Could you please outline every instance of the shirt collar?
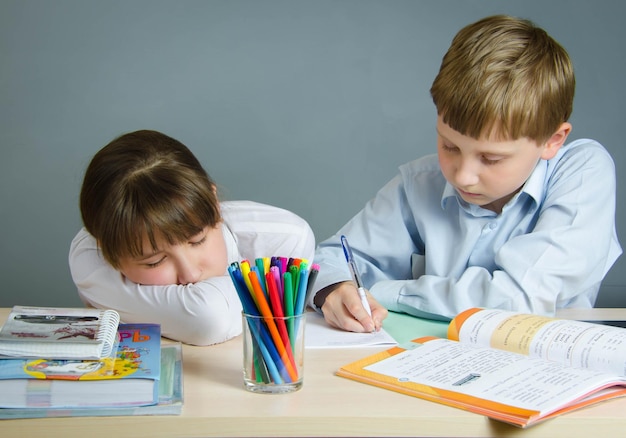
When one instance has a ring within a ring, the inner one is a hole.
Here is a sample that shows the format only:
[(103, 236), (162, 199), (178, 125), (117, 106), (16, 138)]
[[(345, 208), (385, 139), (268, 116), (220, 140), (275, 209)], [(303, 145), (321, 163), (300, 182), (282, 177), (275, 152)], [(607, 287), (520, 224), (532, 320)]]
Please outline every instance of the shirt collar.
[(450, 198), (456, 198), (460, 201), (462, 200), (458, 195), (457, 191), (456, 190), (450, 183), (446, 181), (446, 182), (442, 196), (441, 203), (442, 208), (445, 208), (445, 206)]
[(545, 186), (545, 181), (548, 170), (549, 161), (541, 159), (538, 163), (523, 187), (521, 192), (528, 194), (535, 202), (538, 205), (543, 197)]
[[(523, 186), (519, 193), (516, 194), (509, 203), (515, 202), (520, 198), (520, 194), (524, 193), (530, 197), (535, 201), (535, 205), (538, 205), (542, 199), (545, 187), (545, 179), (547, 174), (548, 162), (547, 160), (539, 160), (539, 161), (535, 168)], [(443, 191), (441, 203), (442, 208), (444, 208), (451, 198), (455, 198), (462, 207), (472, 209), (473, 204), (468, 204), (459, 196), (457, 190), (449, 183), (447, 181)]]

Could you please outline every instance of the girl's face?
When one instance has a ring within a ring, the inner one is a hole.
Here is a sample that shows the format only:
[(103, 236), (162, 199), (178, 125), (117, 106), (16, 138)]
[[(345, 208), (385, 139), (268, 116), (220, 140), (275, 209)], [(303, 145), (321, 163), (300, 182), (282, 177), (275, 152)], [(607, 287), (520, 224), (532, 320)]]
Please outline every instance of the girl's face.
[(226, 247), (220, 223), (215, 228), (207, 227), (197, 235), (192, 237), (186, 242), (174, 245), (170, 245), (163, 239), (157, 236), (156, 240), (158, 249), (154, 252), (148, 239), (144, 238), (143, 249), (143, 255), (137, 258), (125, 257), (120, 260), (120, 272), (130, 280), (138, 284), (153, 285), (185, 284), (194, 283), (216, 276), (222, 276), (226, 274), (228, 264)]

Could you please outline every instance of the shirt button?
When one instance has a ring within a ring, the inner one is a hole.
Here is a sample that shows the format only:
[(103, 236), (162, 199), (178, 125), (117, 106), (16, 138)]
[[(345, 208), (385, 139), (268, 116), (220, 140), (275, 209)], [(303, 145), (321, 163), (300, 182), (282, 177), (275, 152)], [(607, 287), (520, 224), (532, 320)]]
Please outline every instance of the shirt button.
[(498, 226), (496, 222), (492, 222), (485, 224), (483, 228), (483, 232), (486, 233), (490, 232), (497, 228), (497, 226)]

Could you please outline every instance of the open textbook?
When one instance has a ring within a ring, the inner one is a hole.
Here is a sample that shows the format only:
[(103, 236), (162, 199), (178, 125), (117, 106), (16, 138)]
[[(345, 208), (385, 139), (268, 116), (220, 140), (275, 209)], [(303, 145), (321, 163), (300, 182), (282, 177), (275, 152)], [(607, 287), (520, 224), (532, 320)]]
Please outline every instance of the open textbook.
[(339, 368), (337, 375), (417, 397), (463, 409), (522, 427), (604, 400), (626, 395), (626, 329), (578, 321), (551, 318), (499, 310), (473, 308), (459, 314), (449, 325), (447, 339), (424, 337), (370, 356)]

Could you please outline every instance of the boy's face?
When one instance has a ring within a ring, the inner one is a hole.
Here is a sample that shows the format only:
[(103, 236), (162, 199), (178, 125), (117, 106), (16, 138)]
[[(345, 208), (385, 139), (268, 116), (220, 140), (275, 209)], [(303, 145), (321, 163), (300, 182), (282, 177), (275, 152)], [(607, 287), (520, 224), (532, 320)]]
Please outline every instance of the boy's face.
[(443, 122), (440, 115), (437, 122), (439, 163), (444, 176), (449, 183), (454, 186), (459, 194), (466, 202), (478, 205), (500, 214), (503, 207), (520, 189), (532, 172), (540, 159), (550, 159), (556, 154), (555, 150), (525, 138), (509, 141), (495, 141), (487, 139), (478, 140), (461, 134)]
[(220, 223), (215, 228), (207, 227), (199, 234), (190, 238), (187, 242), (175, 245), (168, 244), (166, 240), (156, 237), (158, 250), (154, 252), (146, 236), (144, 240), (143, 256), (137, 258), (125, 257), (120, 260), (120, 272), (130, 280), (138, 284), (155, 285), (184, 284), (195, 283), (212, 277), (225, 275), (227, 271), (227, 251)]

